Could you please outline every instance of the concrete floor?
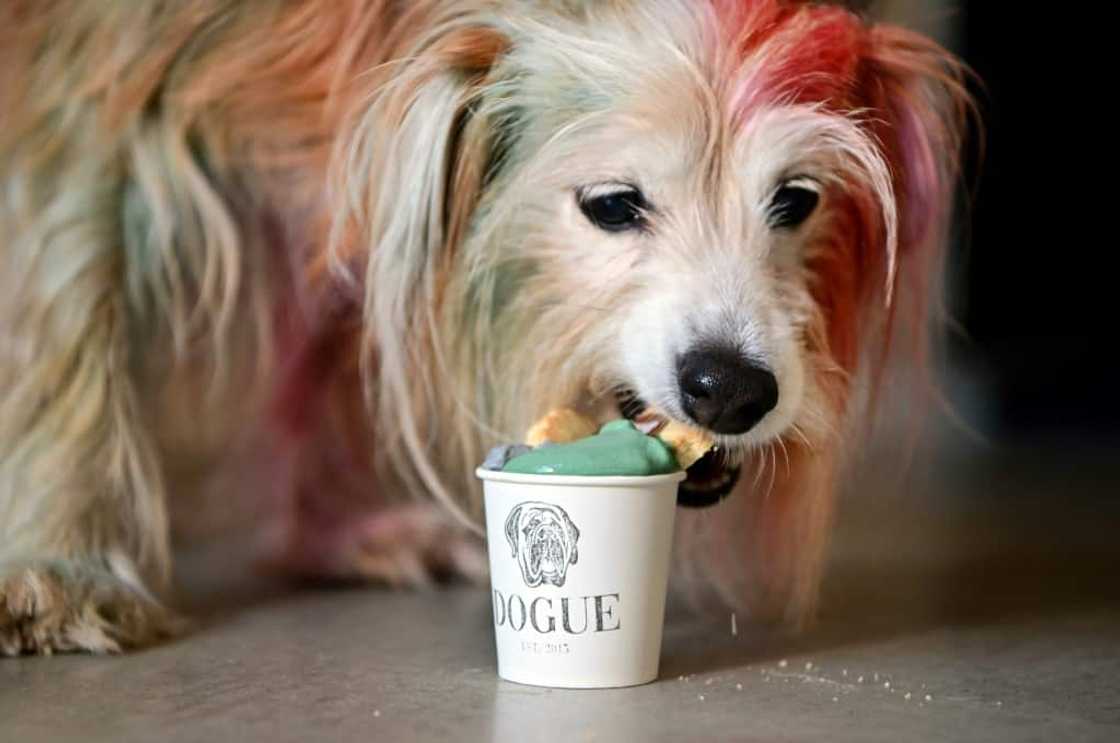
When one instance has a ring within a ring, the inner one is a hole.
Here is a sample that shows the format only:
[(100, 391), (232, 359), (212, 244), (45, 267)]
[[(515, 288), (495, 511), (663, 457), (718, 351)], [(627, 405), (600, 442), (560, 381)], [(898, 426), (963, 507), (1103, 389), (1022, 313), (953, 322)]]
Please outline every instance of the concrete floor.
[(602, 691), (559, 691), (520, 686), (496, 679), (487, 594), (467, 587), (419, 595), (372, 590), (252, 591), (209, 585), (194, 589), (207, 618), (199, 632), (177, 643), (125, 658), (62, 657), (0, 661), (0, 741), (97, 740), (128, 741), (256, 740), (281, 741), (539, 740), (1120, 741), (1120, 583), (1117, 579), (1120, 463), (1112, 451), (1065, 456), (957, 448), (906, 479), (892, 479), (878, 466), (853, 486), (842, 509), (821, 624), (806, 636), (786, 639), (743, 626), (732, 636), (727, 616), (701, 617), (672, 606), (667, 621), (660, 681), (642, 688)]

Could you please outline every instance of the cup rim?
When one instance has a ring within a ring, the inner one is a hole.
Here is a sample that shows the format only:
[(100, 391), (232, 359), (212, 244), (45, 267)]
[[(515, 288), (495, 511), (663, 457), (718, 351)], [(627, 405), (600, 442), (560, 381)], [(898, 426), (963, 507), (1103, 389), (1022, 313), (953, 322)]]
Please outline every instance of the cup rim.
[(586, 487), (654, 487), (683, 481), (688, 476), (683, 470), (659, 475), (637, 476), (598, 476), (576, 475), (551, 475), (514, 473), (485, 469), (481, 467), (475, 469), (475, 476), (484, 482), (489, 481), (533, 485), (548, 485)]

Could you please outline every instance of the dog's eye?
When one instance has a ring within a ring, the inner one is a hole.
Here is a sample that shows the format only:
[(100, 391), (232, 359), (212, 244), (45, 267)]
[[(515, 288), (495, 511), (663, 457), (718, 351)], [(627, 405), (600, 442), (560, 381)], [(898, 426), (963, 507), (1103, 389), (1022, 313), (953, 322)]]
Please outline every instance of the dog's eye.
[(620, 232), (643, 227), (645, 223), (645, 216), (648, 206), (642, 194), (634, 187), (614, 185), (607, 187), (596, 187), (579, 192), (577, 197), (580, 208), (589, 221), (601, 229), (610, 232)]
[(817, 183), (804, 177), (788, 181), (778, 188), (767, 211), (768, 220), (772, 228), (794, 228), (805, 222), (818, 205), (820, 198)]

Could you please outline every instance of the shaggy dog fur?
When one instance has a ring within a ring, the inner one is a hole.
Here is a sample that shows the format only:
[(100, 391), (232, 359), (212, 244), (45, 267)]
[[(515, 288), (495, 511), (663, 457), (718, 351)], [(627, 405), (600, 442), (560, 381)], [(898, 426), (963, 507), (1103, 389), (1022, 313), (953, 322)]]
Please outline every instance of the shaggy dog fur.
[[(471, 468), (493, 442), (518, 439), (530, 421), (557, 404), (615, 417), (619, 398), (685, 420), (675, 371), (680, 355), (699, 344), (719, 344), (772, 371), (781, 392), (776, 407), (750, 431), (719, 435), (724, 467), (746, 472), (730, 497), (711, 511), (681, 513), (677, 561), (682, 578), (760, 616), (801, 622), (813, 609), (846, 433), (864, 413), (856, 390), (878, 372), (890, 338), (904, 338), (920, 356), (967, 107), (960, 65), (929, 40), (828, 5), (778, 0), (106, 0), (7, 0), (0, 13), (0, 654), (133, 648), (174, 632), (179, 623), (168, 608), (173, 534), (230, 525), (256, 535), (272, 564), (297, 573), (418, 584), (444, 574), (485, 575), (475, 528), (481, 507)], [(914, 319), (904, 332), (893, 332), (896, 316)], [(601, 224), (612, 208), (627, 224)]]

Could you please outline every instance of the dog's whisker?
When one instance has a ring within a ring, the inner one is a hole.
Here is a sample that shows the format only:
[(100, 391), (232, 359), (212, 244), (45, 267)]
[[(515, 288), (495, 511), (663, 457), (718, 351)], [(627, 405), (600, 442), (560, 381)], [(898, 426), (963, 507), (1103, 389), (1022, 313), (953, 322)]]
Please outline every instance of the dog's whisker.
[[(765, 447), (757, 450), (758, 457), (757, 464), (756, 477), (752, 487), (756, 491), (761, 490), (759, 486), (765, 474), (768, 464), (767, 448)], [(762, 489), (761, 494), (763, 504), (768, 503), (770, 491), (767, 489)]]
[(771, 458), (770, 479), (767, 490), (767, 497), (768, 499), (773, 490), (776, 480), (778, 466), (777, 457), (777, 453), (775, 448), (772, 444), (769, 448)]
[(812, 443), (799, 424), (795, 423), (791, 425), (790, 430), (800, 438), (810, 452), (815, 452), (815, 448)]
[(786, 464), (786, 473), (788, 477), (792, 472), (790, 459), (787, 447), (783, 437), (779, 437), (777, 441), (781, 448)]
[(763, 493), (763, 503), (768, 503), (771, 497), (774, 487), (776, 479), (777, 463), (776, 453), (772, 445), (768, 445), (762, 450), (763, 454), (763, 464), (760, 470), (764, 472), (769, 468), (770, 476), (767, 485)]
[(751, 488), (757, 490), (763, 474), (764, 474), (766, 458), (764, 448), (755, 449), (752, 458), (755, 464), (755, 473)]

